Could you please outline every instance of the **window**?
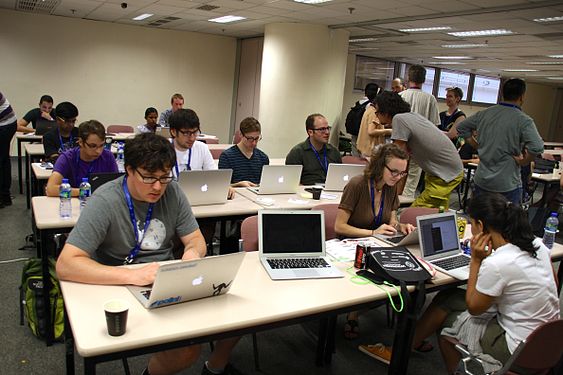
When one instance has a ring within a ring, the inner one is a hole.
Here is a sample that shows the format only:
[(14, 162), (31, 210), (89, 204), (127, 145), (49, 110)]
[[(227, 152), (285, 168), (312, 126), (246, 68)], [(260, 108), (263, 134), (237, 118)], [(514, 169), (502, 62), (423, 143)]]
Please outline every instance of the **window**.
[(469, 73), (465, 73), (445, 70), (441, 70), (440, 78), (437, 96), (439, 98), (445, 99), (446, 95), (446, 89), (452, 87), (458, 87), (462, 89), (464, 95), (462, 100), (465, 101), (467, 100), (468, 91), (470, 75)]
[(354, 87), (355, 90), (363, 90), (368, 83), (376, 83), (383, 89), (390, 90), (394, 72), (394, 62), (379, 59), (371, 57), (361, 56), (357, 55), (356, 58), (356, 67)]
[(495, 104), (497, 103), (500, 85), (500, 79), (483, 76), (475, 75), (475, 80), (473, 90), (472, 102), (475, 102), (491, 104)]
[(422, 91), (427, 92), (425, 93), (433, 94), (433, 90), (435, 77), (435, 72), (436, 74), (435, 68), (427, 67), (425, 67), (426, 71), (426, 79), (422, 87)]

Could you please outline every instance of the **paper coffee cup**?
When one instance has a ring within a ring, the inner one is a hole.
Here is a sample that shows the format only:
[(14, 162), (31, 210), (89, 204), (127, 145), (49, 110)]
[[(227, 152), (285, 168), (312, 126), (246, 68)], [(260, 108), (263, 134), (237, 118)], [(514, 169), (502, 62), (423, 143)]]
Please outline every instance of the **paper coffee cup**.
[(127, 320), (129, 307), (129, 303), (127, 301), (116, 299), (108, 301), (104, 304), (104, 308), (106, 319), (108, 334), (112, 336), (119, 336), (123, 335), (126, 331)]

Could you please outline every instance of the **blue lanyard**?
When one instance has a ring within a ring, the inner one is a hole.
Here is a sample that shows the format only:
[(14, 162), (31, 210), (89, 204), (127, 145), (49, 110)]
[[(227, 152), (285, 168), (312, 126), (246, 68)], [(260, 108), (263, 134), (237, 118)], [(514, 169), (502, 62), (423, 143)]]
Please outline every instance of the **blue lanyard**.
[(150, 203), (148, 209), (145, 221), (144, 229), (143, 233), (143, 237), (139, 240), (138, 235), (136, 221), (132, 199), (129, 191), (127, 185), (127, 176), (125, 176), (122, 185), (128, 208), (135, 238), (135, 246), (130, 252), (128, 256), (124, 259), (124, 264), (129, 264), (133, 262), (134, 258), (138, 255), (142, 241), (145, 236), (151, 220), (154, 204), (155, 203)]
[(520, 106), (513, 104), (501, 102), (498, 104), (506, 107), (509, 107), (517, 109), (521, 111), (521, 110)]
[[(79, 173), (80, 169), (80, 156), (79, 158), (80, 152), (80, 148), (77, 148), (76, 159), (76, 168), (74, 176), (73, 176), (76, 186), (80, 186), (81, 180)], [(88, 169), (86, 177), (90, 178), (90, 174), (92, 173), (94, 168), (94, 164), (98, 159), (95, 160), (89, 163)]]
[[(186, 170), (190, 171), (191, 169), (191, 162), (192, 152), (192, 148), (190, 148), (189, 151), (188, 158), (188, 162), (186, 165)], [(176, 177), (179, 178), (180, 171), (179, 170), (178, 162), (176, 161), (175, 163)]]
[(324, 157), (324, 165), (323, 162), (322, 162), (319, 154), (309, 139), (308, 141), (312, 150), (314, 151), (316, 157), (319, 162), (319, 163), (325, 172), (326, 173), (328, 169), (328, 163), (326, 151), (326, 145), (323, 145)]
[(382, 221), (382, 214), (384, 203), (384, 191), (382, 190), (380, 205), (378, 214), (376, 216), (374, 207), (375, 199), (375, 189), (374, 191), (375, 182), (373, 178), (371, 181), (370, 179), (370, 187), (371, 205), (371, 209), (374, 216), (374, 228), (372, 229), (376, 229), (381, 225)]
[[(65, 151), (65, 149), (61, 134), (60, 133), (60, 129), (56, 129), (58, 130), (58, 134), (60, 143), (60, 150), (61, 152)], [(70, 135), (70, 136), (68, 144), (69, 142), (72, 148), (73, 140), (72, 131)]]

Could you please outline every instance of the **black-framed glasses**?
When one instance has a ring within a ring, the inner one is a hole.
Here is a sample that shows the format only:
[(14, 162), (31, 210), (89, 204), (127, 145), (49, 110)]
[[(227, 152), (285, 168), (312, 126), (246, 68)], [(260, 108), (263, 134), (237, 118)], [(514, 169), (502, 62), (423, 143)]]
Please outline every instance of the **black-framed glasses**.
[(87, 146), (89, 149), (93, 149), (93, 150), (97, 149), (101, 149), (104, 148), (105, 144), (106, 143), (98, 144), (84, 142), (82, 143)]
[(261, 140), (262, 138), (262, 136), (260, 135), (256, 137), (250, 137), (243, 134), (242, 136), (243, 136), (247, 141), (252, 142), (256, 141), (257, 142)]
[(144, 175), (140, 173), (138, 169), (134, 169), (139, 175), (141, 177), (141, 181), (146, 184), (153, 184), (157, 182), (157, 181), (164, 185), (170, 183), (174, 178), (174, 177), (170, 172), (168, 175), (159, 177), (149, 176), (144, 176)]
[(392, 177), (401, 177), (401, 178), (407, 175), (409, 173), (406, 171), (402, 171), (394, 170), (390, 168), (386, 165), (385, 166), (389, 171)]
[(184, 130), (179, 129), (178, 132), (184, 136), (190, 137), (194, 136), (198, 137), (201, 133), (200, 129), (194, 131)]
[(331, 132), (329, 131), (333, 128), (330, 126), (326, 126), (328, 127), (315, 128), (317, 129), (312, 129), (313, 131), (326, 132)]

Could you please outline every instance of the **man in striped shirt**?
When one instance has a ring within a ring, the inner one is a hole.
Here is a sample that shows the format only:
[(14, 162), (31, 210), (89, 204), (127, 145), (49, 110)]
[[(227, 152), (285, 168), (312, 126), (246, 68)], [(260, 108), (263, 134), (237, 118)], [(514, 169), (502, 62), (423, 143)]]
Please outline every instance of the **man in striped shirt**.
[(0, 91), (0, 208), (3, 208), (12, 204), (10, 191), (11, 185), (11, 173), (10, 150), (11, 141), (16, 131), (17, 125), (17, 121), (16, 116), (10, 104)]

